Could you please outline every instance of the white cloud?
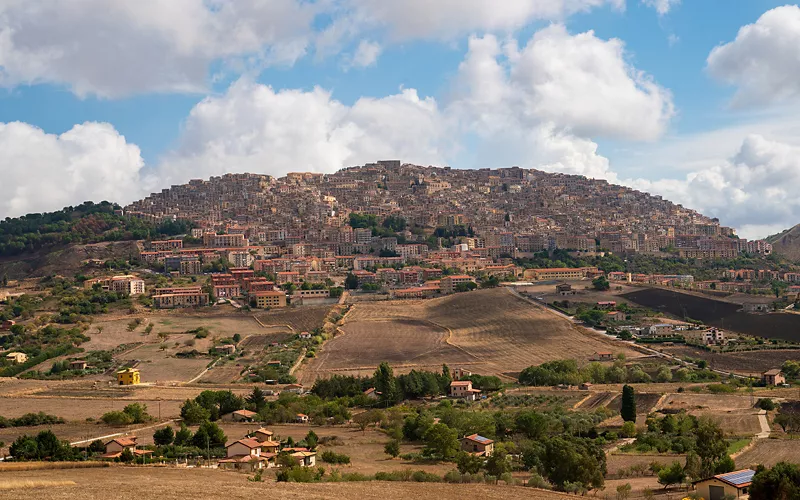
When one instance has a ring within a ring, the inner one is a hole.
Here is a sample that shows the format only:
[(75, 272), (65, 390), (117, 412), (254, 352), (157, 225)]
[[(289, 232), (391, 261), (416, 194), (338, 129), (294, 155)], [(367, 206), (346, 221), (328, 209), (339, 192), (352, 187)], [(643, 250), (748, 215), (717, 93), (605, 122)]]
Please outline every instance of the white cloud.
[(158, 173), (163, 183), (182, 182), (194, 177), (206, 177), (227, 172), (258, 172), (279, 176), (291, 171), (331, 172), (345, 166), (360, 164), (386, 157), (398, 157), (413, 161), (442, 161), (440, 140), (446, 130), (434, 99), (419, 97), (413, 88), (381, 99), (361, 98), (350, 107), (332, 98), (329, 92), (319, 88), (307, 92), (299, 90), (274, 90), (268, 86), (241, 80), (231, 86), (224, 95), (206, 98), (193, 109), (187, 120), (179, 148), (164, 159)]
[(710, 74), (721, 81), (737, 87), (737, 92), (733, 103), (737, 105), (754, 105), (796, 99), (800, 94), (800, 58), (797, 51), (800, 46), (800, 7), (792, 4), (766, 11), (754, 24), (746, 25), (740, 29), (734, 41), (715, 47), (708, 56), (707, 63)]
[(60, 135), (48, 134), (40, 129), (22, 122), (0, 123), (0, 162), (3, 181), (0, 185), (0, 217), (17, 216), (31, 212), (52, 211), (88, 200), (120, 202), (131, 201), (143, 194), (139, 174), (144, 164), (138, 147), (129, 143), (108, 123), (83, 123)]
[(646, 5), (655, 9), (659, 15), (664, 15), (668, 13), (673, 7), (679, 4), (681, 0), (641, 0), (642, 3)]
[(763, 237), (779, 228), (791, 227), (800, 222), (800, 199), (796, 194), (796, 186), (800, 184), (800, 147), (768, 139), (758, 135), (751, 135), (745, 138), (736, 154), (729, 159), (707, 168), (689, 173), (683, 180), (669, 179), (654, 181), (637, 180), (625, 182), (641, 189), (660, 194), (671, 200), (698, 210), (706, 215), (719, 217), (724, 224), (741, 228), (741, 233), (747, 237)]
[(462, 112), (467, 111), (477, 116), (483, 127), (501, 126), (512, 121), (519, 126), (529, 128), (545, 123), (580, 137), (600, 136), (636, 140), (652, 140), (662, 135), (674, 112), (671, 95), (650, 78), (627, 63), (623, 43), (615, 39), (604, 41), (594, 36), (592, 31), (571, 36), (562, 25), (553, 25), (536, 33), (526, 46), (520, 50), (513, 41), (502, 47), (493, 35), (471, 38), (467, 55), (459, 70), (460, 96), (454, 105)]
[(363, 68), (375, 65), (382, 51), (382, 47), (379, 43), (366, 40), (362, 40), (357, 47), (351, 59), (347, 65), (348, 68), (352, 67)]
[(410, 0), (397, 1), (375, 0), (345, 0), (343, 4), (351, 10), (348, 20), (366, 26), (388, 28), (390, 38), (397, 40), (422, 39), (450, 39), (476, 32), (513, 32), (536, 20), (561, 20), (573, 14), (604, 6), (611, 6), (618, 9), (624, 9), (625, 0), (505, 0), (501, 2), (490, 0)]
[(79, 96), (93, 95), (113, 97), (145, 92), (202, 92), (207, 89), (209, 66), (219, 60), (235, 62), (239, 70), (244, 67), (291, 63), (304, 54), (312, 33), (315, 6), (299, 0), (135, 0), (90, 0), (56, 1), (5, 0), (0, 6), (0, 86), (40, 83), (64, 84)]

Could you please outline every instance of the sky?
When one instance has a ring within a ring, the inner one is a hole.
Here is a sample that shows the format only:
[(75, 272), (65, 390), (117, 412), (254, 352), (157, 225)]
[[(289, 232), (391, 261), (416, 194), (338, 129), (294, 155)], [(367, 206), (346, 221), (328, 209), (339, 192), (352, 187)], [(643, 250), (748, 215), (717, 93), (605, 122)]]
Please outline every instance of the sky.
[(285, 0), (3, 0), (0, 13), (0, 218), (53, 210), (91, 200), (127, 203), (173, 185), (232, 171), (280, 175), (294, 171), (328, 172), (381, 159), (464, 168), (518, 166), (599, 178), (666, 197), (738, 229), (741, 237), (760, 238), (800, 223), (800, 41), (800, 6), (763, 0)]

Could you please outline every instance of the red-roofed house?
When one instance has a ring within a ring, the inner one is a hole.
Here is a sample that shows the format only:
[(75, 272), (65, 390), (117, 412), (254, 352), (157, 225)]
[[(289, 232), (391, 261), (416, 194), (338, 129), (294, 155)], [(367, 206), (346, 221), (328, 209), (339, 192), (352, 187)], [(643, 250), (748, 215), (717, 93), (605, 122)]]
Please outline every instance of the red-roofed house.
[(493, 440), (484, 437), (477, 434), (472, 434), (461, 439), (461, 450), (473, 454), (481, 456), (490, 456), (493, 452), (494, 444)]
[(453, 381), (450, 385), (450, 397), (461, 398), (470, 401), (475, 401), (476, 397), (481, 391), (473, 388), (471, 381), (467, 380), (468, 381)]

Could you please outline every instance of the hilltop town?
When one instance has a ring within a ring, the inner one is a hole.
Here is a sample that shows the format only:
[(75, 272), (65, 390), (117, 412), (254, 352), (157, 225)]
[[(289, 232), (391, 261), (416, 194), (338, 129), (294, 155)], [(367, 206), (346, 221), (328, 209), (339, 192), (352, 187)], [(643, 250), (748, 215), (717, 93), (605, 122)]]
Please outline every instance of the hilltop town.
[[(11, 403), (0, 414), (0, 467), (35, 485), (59, 476), (88, 486), (141, 479), (159, 483), (150, 496), (168, 494), (191, 477), (221, 491), (236, 485), (256, 494), (262, 482), (289, 496), (289, 483), (299, 483), (327, 498), (329, 482), (446, 482), (445, 495), (460, 495), (459, 485), (492, 497), (507, 495), (503, 487), (527, 486), (532, 498), (561, 498), (546, 490), (599, 495), (605, 489), (666, 500), (686, 492), (743, 495), (770, 471), (800, 459), (792, 440), (800, 426), (795, 386), (800, 382), (798, 323), (800, 268), (775, 254), (767, 241), (745, 241), (718, 221), (658, 197), (597, 180), (520, 168), (460, 170), (383, 161), (330, 174), (298, 173), (279, 178), (254, 174), (231, 174), (172, 187), (124, 207), (104, 202), (0, 222), (0, 259), (13, 274), (0, 282), (0, 398)], [(341, 497), (357, 496), (352, 485), (342, 485)], [(30, 271), (17, 264), (27, 258)]]

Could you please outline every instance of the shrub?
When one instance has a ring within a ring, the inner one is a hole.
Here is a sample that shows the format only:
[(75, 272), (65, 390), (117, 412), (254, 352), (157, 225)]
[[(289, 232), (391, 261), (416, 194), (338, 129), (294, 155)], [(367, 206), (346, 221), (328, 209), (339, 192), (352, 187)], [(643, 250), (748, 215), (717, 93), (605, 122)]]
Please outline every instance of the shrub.
[(451, 470), (444, 475), (443, 480), (448, 483), (462, 483), (462, 474), (456, 470)]
[(532, 487), (542, 489), (552, 489), (552, 486), (546, 479), (536, 472), (533, 472), (530, 477), (526, 485), (529, 487)]
[(755, 407), (768, 411), (772, 411), (776, 409), (776, 405), (772, 399), (766, 398), (760, 398), (756, 403)]
[(395, 459), (400, 453), (400, 444), (398, 440), (394, 439), (386, 444), (384, 448), (385, 453)]
[(734, 386), (726, 384), (710, 384), (706, 387), (709, 392), (713, 394), (725, 394), (732, 393), (736, 392), (736, 388)]
[(345, 454), (339, 454), (332, 451), (328, 450), (321, 453), (320, 457), (323, 462), (334, 464), (350, 464), (351, 460), (349, 456)]
[(104, 423), (108, 425), (119, 426), (130, 425), (134, 423), (133, 417), (126, 413), (122, 411), (112, 411), (104, 414), (101, 419)]
[(341, 480), (348, 482), (354, 482), (371, 481), (374, 477), (357, 472), (350, 472), (341, 475)]

